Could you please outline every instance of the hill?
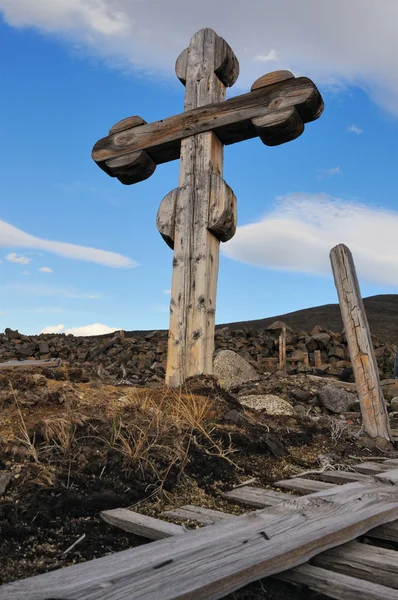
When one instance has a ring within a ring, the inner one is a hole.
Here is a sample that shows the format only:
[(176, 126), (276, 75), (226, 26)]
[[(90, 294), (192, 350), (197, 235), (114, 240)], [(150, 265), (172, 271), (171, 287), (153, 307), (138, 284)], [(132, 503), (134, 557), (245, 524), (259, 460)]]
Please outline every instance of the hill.
[[(260, 329), (270, 324), (276, 320), (282, 320), (296, 331), (304, 330), (309, 332), (314, 326), (318, 325), (326, 329), (338, 332), (343, 329), (342, 321), (338, 304), (329, 304), (321, 306), (305, 309), (286, 314), (278, 315), (263, 319), (248, 321), (231, 323), (227, 326), (234, 330), (239, 329), (248, 328)], [(385, 343), (398, 343), (398, 294), (375, 295), (364, 299), (364, 304), (371, 331), (379, 340)]]

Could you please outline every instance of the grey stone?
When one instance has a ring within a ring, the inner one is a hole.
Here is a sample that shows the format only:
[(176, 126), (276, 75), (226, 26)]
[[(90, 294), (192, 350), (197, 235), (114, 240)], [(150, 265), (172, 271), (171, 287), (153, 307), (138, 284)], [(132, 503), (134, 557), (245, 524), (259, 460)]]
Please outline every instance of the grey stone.
[(231, 350), (222, 350), (215, 356), (213, 368), (213, 373), (218, 381), (219, 385), (225, 389), (231, 389), (248, 382), (260, 379), (260, 375), (255, 370), (246, 360)]
[(12, 478), (12, 474), (6, 471), (4, 472), (0, 472), (0, 496), (4, 495), (10, 483)]
[(330, 335), (326, 333), (318, 333), (314, 335), (313, 334), (313, 338), (316, 342), (318, 346), (318, 348), (322, 350), (326, 349), (331, 339)]
[(381, 385), (384, 397), (387, 400), (391, 400), (396, 397), (398, 396), (398, 379), (387, 379), (382, 381), (381, 380)]
[(349, 412), (354, 409), (358, 401), (357, 396), (350, 393), (345, 390), (332, 385), (327, 385), (318, 391), (318, 397), (321, 405), (333, 413), (342, 413)]
[(243, 405), (256, 410), (263, 410), (269, 414), (274, 415), (294, 415), (294, 408), (284, 399), (272, 394), (264, 394), (262, 395), (247, 395), (238, 398), (239, 402)]
[(393, 397), (391, 400), (391, 411), (393, 412), (397, 412), (398, 410), (398, 395), (397, 397)]

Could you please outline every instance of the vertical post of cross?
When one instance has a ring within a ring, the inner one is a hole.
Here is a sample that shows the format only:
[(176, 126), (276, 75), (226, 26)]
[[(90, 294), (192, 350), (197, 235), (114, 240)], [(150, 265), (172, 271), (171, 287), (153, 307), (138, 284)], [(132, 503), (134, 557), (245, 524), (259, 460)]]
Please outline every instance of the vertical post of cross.
[(348, 247), (343, 244), (339, 244), (331, 250), (330, 257), (335, 283), (338, 294), (342, 318), (359, 398), (364, 430), (370, 437), (381, 437), (391, 441), (391, 433), (387, 409), (380, 383), (377, 363), (373, 348), (370, 331), (362, 299), (355, 267), (352, 255)]
[[(171, 291), (170, 318), (166, 383), (173, 387), (178, 387), (189, 377), (201, 374), (211, 374), (214, 348), (215, 313), (220, 241), (226, 241), (234, 235), (236, 227), (236, 199), (232, 191), (222, 178), (223, 168), (223, 145), (214, 133), (210, 131), (185, 138), (181, 142), (179, 187), (168, 194), (162, 202), (157, 218), (158, 228), (167, 243), (174, 248), (173, 271)], [(194, 35), (188, 47), (176, 61), (176, 75), (186, 86), (184, 107), (186, 111), (208, 104), (221, 102), (225, 99), (226, 87), (234, 83), (238, 75), (238, 62), (229, 45), (211, 29), (203, 29)]]

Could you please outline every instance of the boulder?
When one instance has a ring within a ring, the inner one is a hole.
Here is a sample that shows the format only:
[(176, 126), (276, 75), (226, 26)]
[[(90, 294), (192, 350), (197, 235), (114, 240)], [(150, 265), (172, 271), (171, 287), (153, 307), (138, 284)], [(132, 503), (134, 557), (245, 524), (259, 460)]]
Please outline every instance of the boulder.
[(253, 395), (243, 396), (238, 398), (240, 403), (245, 406), (257, 410), (263, 410), (271, 415), (294, 415), (294, 408), (284, 399), (272, 394), (265, 394), (263, 395)]
[(391, 411), (394, 412), (398, 412), (398, 397), (395, 397), (391, 399)]
[(246, 360), (231, 350), (222, 350), (214, 357), (213, 373), (218, 381), (219, 385), (225, 389), (230, 389), (241, 386), (242, 384), (260, 379), (260, 375), (255, 370)]
[(391, 400), (397, 396), (398, 396), (398, 379), (388, 379), (381, 381), (381, 385), (383, 393), (385, 399), (390, 401)]
[(320, 404), (333, 413), (343, 413), (350, 412), (357, 407), (358, 400), (357, 396), (333, 385), (327, 385), (318, 391), (318, 397)]
[(313, 338), (316, 342), (319, 349), (324, 350), (326, 349), (331, 339), (330, 335), (326, 333), (318, 333), (314, 335), (313, 334)]

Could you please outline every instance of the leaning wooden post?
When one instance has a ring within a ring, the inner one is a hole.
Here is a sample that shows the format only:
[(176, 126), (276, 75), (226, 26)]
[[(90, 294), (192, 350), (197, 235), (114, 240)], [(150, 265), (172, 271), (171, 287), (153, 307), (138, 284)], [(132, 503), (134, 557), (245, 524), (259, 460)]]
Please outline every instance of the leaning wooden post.
[(358, 280), (352, 255), (348, 247), (343, 244), (339, 244), (331, 250), (330, 257), (335, 283), (338, 294), (341, 312), (360, 403), (364, 431), (371, 437), (381, 437), (391, 441), (391, 434), (387, 409), (381, 388), (377, 363), (372, 344), (370, 331), (360, 291)]
[(283, 372), (283, 374), (286, 374), (286, 327), (284, 326), (283, 325), (281, 333), (279, 337), (279, 370)]

